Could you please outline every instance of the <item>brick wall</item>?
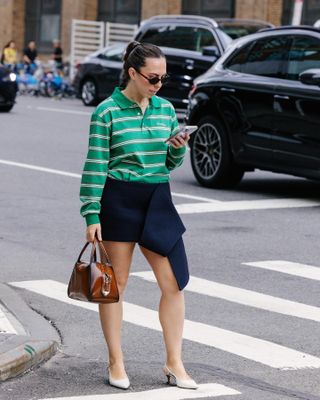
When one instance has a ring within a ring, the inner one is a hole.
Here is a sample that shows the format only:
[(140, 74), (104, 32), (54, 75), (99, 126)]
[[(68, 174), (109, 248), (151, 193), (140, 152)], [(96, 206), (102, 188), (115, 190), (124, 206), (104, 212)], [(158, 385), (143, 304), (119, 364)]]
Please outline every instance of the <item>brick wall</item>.
[(13, 35), (12, 28), (12, 7), (13, 5), (11, 1), (7, 0), (0, 0), (0, 14), (1, 18), (0, 31), (0, 48), (2, 52), (3, 47), (13, 38), (12, 35)]
[(141, 20), (147, 19), (152, 16), (163, 14), (181, 14), (181, 10), (182, 6), (181, 4), (182, 0), (141, 0)]
[(13, 16), (12, 25), (12, 35), (13, 39), (16, 43), (19, 55), (21, 55), (23, 50), (24, 45), (25, 27), (25, 0), (15, 0), (13, 6), (13, 11), (12, 18)]
[(281, 25), (282, 5), (283, 0), (236, 0), (235, 14), (237, 18), (249, 18), (258, 19), (270, 22), (276, 25)]
[(18, 57), (22, 57), (21, 56), (23, 50), (24, 42), (24, 30), (25, 0), (0, 0), (0, 18), (1, 22), (0, 27), (0, 50), (2, 51), (3, 47), (11, 40), (15, 40), (18, 53)]
[(267, 20), (274, 24), (275, 25), (281, 25), (282, 16), (283, 0), (269, 0), (268, 9)]
[(70, 51), (71, 27), (72, 19), (89, 20), (95, 21), (97, 17), (98, 7), (98, 0), (62, 0), (61, 25), (61, 45), (63, 49), (65, 56), (68, 56)]

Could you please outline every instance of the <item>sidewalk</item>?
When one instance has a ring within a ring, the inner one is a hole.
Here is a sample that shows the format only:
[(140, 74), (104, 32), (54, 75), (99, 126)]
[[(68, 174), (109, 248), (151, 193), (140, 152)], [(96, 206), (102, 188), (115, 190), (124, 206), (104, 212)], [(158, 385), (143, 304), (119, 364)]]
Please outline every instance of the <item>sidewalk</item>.
[(29, 308), (19, 295), (17, 291), (6, 284), (0, 283), (0, 383), (10, 378), (16, 377), (31, 368), (50, 358), (56, 351), (60, 342), (59, 335), (53, 327), (47, 320), (37, 313)]

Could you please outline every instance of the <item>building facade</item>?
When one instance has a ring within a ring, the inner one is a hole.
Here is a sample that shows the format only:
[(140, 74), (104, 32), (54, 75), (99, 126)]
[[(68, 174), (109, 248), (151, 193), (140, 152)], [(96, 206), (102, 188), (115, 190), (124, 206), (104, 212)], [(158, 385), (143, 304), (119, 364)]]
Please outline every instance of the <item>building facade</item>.
[[(20, 53), (29, 40), (35, 40), (40, 54), (44, 56), (51, 54), (52, 40), (57, 38), (61, 40), (64, 53), (67, 59), (70, 51), (71, 23), (72, 19), (106, 21), (139, 24), (141, 20), (160, 14), (189, 14), (204, 15), (210, 17), (254, 18), (267, 21), (276, 25), (287, 24), (291, 22), (294, 0), (32, 0), (0, 0), (0, 15), (1, 19), (0, 32), (0, 45), (1, 49), (10, 39), (15, 40)], [(315, 20), (320, 19), (320, 0), (304, 0), (302, 23), (313, 24)]]

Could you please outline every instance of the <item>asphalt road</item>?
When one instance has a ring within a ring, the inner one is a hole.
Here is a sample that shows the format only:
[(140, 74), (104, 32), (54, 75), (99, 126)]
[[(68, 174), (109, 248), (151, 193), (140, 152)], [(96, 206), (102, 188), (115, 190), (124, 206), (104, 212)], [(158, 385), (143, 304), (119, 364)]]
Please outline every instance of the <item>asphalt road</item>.
[[(185, 366), (199, 384), (216, 384), (208, 398), (251, 400), (284, 400), (297, 399), (320, 400), (320, 309), (319, 212), (320, 184), (312, 181), (259, 171), (247, 174), (237, 189), (227, 191), (202, 188), (195, 182), (188, 157), (181, 168), (173, 172), (171, 184), (174, 201), (187, 228), (184, 238), (188, 254), (192, 279), (186, 290), (186, 323), (183, 350)], [(89, 119), (92, 109), (86, 108), (77, 100), (55, 100), (20, 97), (12, 112), (0, 115), (0, 158), (1, 184), (0, 207), (0, 249), (1, 259), (0, 280), (7, 283), (16, 281), (17, 290), (28, 305), (49, 319), (60, 333), (62, 342), (59, 352), (48, 362), (20, 377), (0, 385), (0, 400), (24, 400), (79, 396), (84, 400), (94, 395), (110, 394), (115, 399), (127, 399), (133, 393), (149, 391), (167, 388), (161, 368), (165, 359), (162, 337), (155, 320), (160, 293), (150, 274), (150, 269), (137, 248), (127, 289), (125, 319), (123, 327), (123, 345), (127, 371), (133, 387), (127, 392), (122, 392), (105, 384), (107, 354), (96, 311), (64, 302), (57, 289), (68, 282), (72, 267), (85, 239), (85, 224), (79, 213), (80, 202), (78, 196), (81, 172), (87, 148)], [(162, 396), (167, 399), (196, 398), (189, 391), (173, 390)], [(146, 398), (157, 398), (150, 392)]]

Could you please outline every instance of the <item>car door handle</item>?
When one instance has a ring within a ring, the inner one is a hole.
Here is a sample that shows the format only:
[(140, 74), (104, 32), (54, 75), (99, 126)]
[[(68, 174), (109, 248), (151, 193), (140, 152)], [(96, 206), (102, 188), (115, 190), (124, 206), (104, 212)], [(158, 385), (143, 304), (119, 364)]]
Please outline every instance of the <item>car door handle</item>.
[(276, 99), (288, 100), (291, 98), (289, 96), (283, 95), (274, 95), (275, 100)]
[(235, 89), (231, 88), (226, 88), (222, 87), (220, 90), (223, 92), (229, 92), (234, 93), (235, 91)]

